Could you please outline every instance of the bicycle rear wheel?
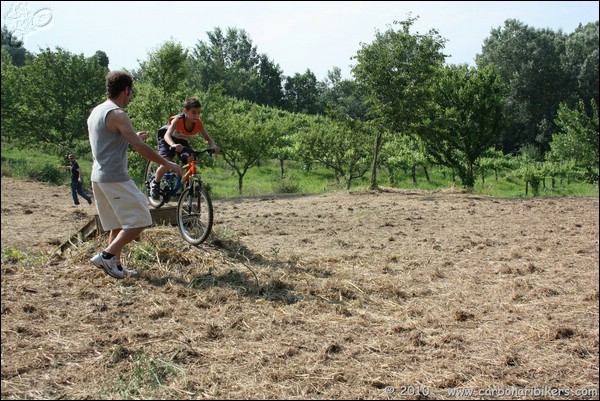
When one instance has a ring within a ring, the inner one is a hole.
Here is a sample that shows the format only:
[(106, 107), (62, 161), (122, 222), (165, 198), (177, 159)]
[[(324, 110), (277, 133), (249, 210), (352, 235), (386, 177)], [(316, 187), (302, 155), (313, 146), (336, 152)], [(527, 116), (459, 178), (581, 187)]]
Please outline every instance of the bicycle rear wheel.
[[(167, 199), (162, 192), (161, 196), (157, 199), (152, 198), (150, 191), (150, 185), (156, 174), (156, 171), (160, 165), (153, 161), (149, 160), (146, 165), (144, 174), (145, 190), (146, 196), (149, 204), (154, 208), (159, 208), (165, 204)], [(164, 190), (164, 186), (162, 183), (161, 186)]]
[(177, 209), (177, 222), (180, 233), (187, 242), (193, 245), (197, 245), (205, 241), (211, 233), (213, 222), (213, 208), (211, 199), (204, 187), (197, 185), (185, 189), (179, 198)]

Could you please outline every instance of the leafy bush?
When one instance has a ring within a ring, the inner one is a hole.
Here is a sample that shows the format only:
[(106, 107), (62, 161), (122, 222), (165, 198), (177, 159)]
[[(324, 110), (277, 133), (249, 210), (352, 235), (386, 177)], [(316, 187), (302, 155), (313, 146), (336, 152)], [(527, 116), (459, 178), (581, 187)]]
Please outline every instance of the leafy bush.
[(54, 166), (49, 164), (45, 164), (40, 168), (33, 166), (32, 168), (28, 168), (27, 173), (29, 178), (43, 182), (55, 184), (60, 184), (64, 182), (64, 174)]
[(2, 170), (1, 177), (10, 177), (23, 178), (27, 177), (23, 174), (28, 163), (24, 160), (19, 160), (9, 159), (2, 156), (1, 170)]
[(286, 174), (273, 180), (272, 184), (272, 188), (273, 192), (278, 193), (300, 193), (300, 185), (299, 180), (295, 177), (291, 175)]

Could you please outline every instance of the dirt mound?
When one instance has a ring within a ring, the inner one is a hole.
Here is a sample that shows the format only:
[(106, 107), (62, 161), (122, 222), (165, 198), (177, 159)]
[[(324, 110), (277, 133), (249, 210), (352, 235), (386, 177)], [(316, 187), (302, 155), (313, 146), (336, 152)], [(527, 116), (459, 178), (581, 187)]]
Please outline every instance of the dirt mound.
[(88, 258), (104, 245), (105, 237), (94, 240), (56, 260), (46, 256), (94, 215), (94, 206), (71, 206), (69, 189), (6, 178), (2, 180), (2, 399), (101, 399), (112, 398), (195, 399), (204, 398), (297, 399), (587, 399), (598, 398), (598, 198), (498, 199), (453, 191), (428, 192), (403, 190), (332, 192), (320, 195), (273, 196), (215, 201), (215, 238), (197, 248), (184, 243), (174, 227), (158, 226), (147, 230), (126, 249), (124, 263), (140, 272), (137, 277), (116, 281), (89, 265)]

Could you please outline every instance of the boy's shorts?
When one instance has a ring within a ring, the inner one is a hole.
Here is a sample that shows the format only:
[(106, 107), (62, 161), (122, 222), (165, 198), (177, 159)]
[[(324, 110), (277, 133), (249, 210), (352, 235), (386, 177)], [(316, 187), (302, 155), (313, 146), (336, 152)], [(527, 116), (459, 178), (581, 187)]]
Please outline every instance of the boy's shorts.
[(172, 138), (174, 143), (183, 145), (183, 151), (178, 153), (175, 151), (170, 149), (170, 147), (164, 139), (164, 134), (165, 136), (167, 125), (158, 130), (157, 137), (159, 151), (158, 153), (163, 157), (173, 160), (174, 156), (177, 154), (183, 163), (187, 163), (187, 158), (189, 155), (193, 155), (194, 151), (187, 140), (176, 138)]
[(115, 229), (130, 229), (134, 228), (147, 227), (152, 225), (152, 219), (145, 195), (140, 190), (132, 180), (124, 182), (113, 182), (109, 183), (99, 182), (92, 182), (92, 188), (100, 220), (103, 230), (108, 231)]

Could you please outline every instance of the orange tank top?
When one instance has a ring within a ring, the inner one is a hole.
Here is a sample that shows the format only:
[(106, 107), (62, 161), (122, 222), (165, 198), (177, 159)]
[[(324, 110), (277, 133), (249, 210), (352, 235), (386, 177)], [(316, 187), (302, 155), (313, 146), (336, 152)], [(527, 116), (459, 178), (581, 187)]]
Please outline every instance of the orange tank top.
[(192, 129), (188, 131), (185, 126), (185, 116), (183, 113), (169, 118), (169, 126), (175, 118), (179, 118), (175, 127), (175, 132), (173, 133), (173, 137), (181, 139), (188, 140), (195, 137), (200, 131), (203, 127), (203, 122), (200, 120), (195, 121)]

